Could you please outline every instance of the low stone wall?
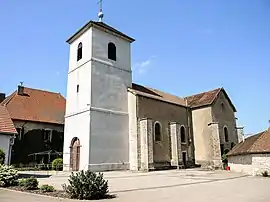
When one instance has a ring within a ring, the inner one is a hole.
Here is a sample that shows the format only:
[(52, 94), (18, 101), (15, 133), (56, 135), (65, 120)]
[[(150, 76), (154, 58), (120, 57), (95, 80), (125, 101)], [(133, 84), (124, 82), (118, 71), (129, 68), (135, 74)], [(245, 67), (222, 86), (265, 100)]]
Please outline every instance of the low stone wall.
[(260, 175), (263, 173), (261, 172), (267, 171), (270, 175), (270, 154), (253, 154), (252, 157), (252, 163), (253, 171), (253, 175)]
[(250, 175), (261, 175), (263, 171), (268, 171), (269, 174), (270, 172), (270, 154), (248, 154), (250, 155), (245, 155), (229, 156), (228, 161), (229, 161), (228, 165), (229, 165), (231, 170), (235, 172), (239, 172), (244, 173)]

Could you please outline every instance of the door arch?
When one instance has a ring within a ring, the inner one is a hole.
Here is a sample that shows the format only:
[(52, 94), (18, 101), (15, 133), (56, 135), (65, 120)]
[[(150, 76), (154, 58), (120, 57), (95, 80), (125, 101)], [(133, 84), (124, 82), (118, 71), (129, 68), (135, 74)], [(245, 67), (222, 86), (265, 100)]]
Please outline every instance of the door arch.
[(70, 147), (70, 169), (73, 171), (77, 171), (79, 170), (80, 158), (80, 147), (81, 147), (79, 138), (78, 137), (74, 137), (71, 142)]

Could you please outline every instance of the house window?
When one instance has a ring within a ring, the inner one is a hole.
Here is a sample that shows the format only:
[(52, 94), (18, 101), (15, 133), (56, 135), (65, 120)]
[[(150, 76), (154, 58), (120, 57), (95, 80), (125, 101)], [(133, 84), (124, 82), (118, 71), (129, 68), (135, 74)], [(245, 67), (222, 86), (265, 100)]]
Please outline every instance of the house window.
[(155, 135), (155, 141), (161, 141), (161, 127), (160, 123), (156, 122), (155, 125), (154, 129), (155, 129), (154, 133)]
[(116, 61), (116, 48), (115, 44), (110, 42), (108, 45), (108, 58), (112, 60)]
[(181, 126), (180, 131), (181, 137), (181, 141), (182, 143), (186, 143), (186, 139), (185, 128), (184, 126)]
[(82, 60), (82, 45), (81, 41), (78, 45), (77, 52), (77, 60), (78, 62), (81, 58)]
[(79, 83), (77, 86), (77, 90), (76, 88), (78, 94), (79, 90)]
[(44, 141), (49, 142), (47, 141), (51, 142), (52, 138), (52, 131), (50, 130), (44, 130), (44, 134), (43, 135)]
[(224, 132), (225, 142), (229, 142), (228, 130), (227, 127), (224, 127)]

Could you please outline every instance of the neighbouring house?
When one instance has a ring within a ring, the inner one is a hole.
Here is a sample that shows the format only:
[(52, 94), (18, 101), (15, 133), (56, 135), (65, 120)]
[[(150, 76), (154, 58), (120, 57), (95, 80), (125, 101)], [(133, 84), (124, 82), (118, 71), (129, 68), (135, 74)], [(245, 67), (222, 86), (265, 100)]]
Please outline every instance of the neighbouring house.
[(50, 92), (42, 90), (29, 88), (19, 85), (17, 90), (3, 100), (0, 105), (5, 107), (9, 114), (17, 131), (16, 139), (15, 139), (11, 154), (11, 163), (13, 164), (48, 163), (49, 159), (53, 160), (54, 156), (50, 157), (47, 155), (30, 155), (35, 153), (44, 152), (54, 150), (52, 151), (62, 152), (63, 146), (64, 119), (65, 109), (65, 98), (59, 93)]
[(235, 116), (236, 109), (223, 87), (186, 97), (177, 96), (137, 84), (132, 83), (131, 54), (131, 45), (135, 40), (105, 23), (101, 19), (97, 22), (91, 20), (67, 40), (70, 47), (65, 123), (64, 150), (64, 170), (78, 170), (89, 169), (98, 171), (123, 169), (138, 170), (147, 170), (171, 167), (187, 167), (199, 164), (206, 167), (221, 168), (222, 164), (221, 156), (225, 150), (229, 150), (239, 142), (239, 136), (237, 132)]
[(262, 132), (255, 135), (249, 137), (245, 139), (234, 147), (228, 154), (228, 166), (229, 164), (231, 170), (233, 171), (245, 173), (251, 175), (261, 175), (263, 171), (267, 171), (269, 174), (270, 172), (270, 128), (268, 128), (268, 130)]
[(5, 164), (10, 164), (12, 146), (14, 142), (14, 138), (17, 133), (17, 132), (11, 119), (7, 110), (5, 106), (0, 106), (0, 149), (2, 149), (4, 151), (5, 155)]

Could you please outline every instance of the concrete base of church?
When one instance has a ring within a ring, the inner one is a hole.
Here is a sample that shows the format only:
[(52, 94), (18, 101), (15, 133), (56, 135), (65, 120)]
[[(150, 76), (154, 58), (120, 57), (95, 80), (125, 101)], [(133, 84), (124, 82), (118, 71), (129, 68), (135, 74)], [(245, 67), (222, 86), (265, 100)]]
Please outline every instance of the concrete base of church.
[[(129, 170), (129, 163), (105, 163), (101, 164), (91, 164), (85, 167), (79, 170), (90, 170), (95, 172), (112, 171), (125, 170)], [(69, 165), (64, 165), (63, 170), (64, 171), (72, 171)]]
[(129, 163), (105, 163), (103, 164), (90, 164), (88, 167), (89, 170), (97, 172), (108, 171), (126, 170), (129, 170)]
[(196, 165), (201, 165), (201, 168), (206, 169), (212, 169), (210, 170), (217, 169), (222, 169), (223, 167), (222, 161), (220, 160), (214, 160), (212, 161), (196, 161)]

